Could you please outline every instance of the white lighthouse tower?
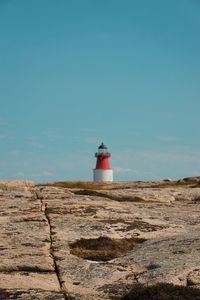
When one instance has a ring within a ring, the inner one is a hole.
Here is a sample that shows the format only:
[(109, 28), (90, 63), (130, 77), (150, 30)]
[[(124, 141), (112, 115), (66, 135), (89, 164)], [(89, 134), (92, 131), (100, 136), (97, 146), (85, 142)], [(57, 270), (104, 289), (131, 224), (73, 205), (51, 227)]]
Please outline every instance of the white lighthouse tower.
[(111, 154), (109, 153), (107, 148), (103, 142), (98, 148), (98, 152), (94, 154), (97, 159), (96, 162), (96, 167), (97, 168), (93, 169), (93, 176), (94, 182), (112, 182), (113, 180), (113, 171), (110, 166), (109, 159), (111, 156)]

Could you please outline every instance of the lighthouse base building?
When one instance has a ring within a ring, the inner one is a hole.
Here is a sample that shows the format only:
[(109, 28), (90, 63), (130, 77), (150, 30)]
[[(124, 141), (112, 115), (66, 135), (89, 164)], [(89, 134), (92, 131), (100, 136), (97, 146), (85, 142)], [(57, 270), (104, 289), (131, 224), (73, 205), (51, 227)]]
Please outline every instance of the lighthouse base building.
[(108, 170), (98, 169), (94, 169), (93, 172), (93, 178), (94, 182), (112, 182), (113, 180), (113, 171), (112, 169)]
[(109, 159), (111, 156), (111, 155), (108, 151), (107, 147), (102, 143), (99, 147), (97, 153), (95, 153), (95, 156), (97, 159), (96, 163), (96, 167), (97, 168), (93, 169), (93, 178), (94, 182), (112, 182), (113, 180), (113, 171), (110, 166)]

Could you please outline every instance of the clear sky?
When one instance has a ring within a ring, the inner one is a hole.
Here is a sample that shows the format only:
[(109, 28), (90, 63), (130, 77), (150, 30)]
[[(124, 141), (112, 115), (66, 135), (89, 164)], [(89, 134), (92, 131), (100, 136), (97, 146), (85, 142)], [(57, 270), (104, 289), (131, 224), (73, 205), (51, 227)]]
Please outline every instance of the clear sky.
[(54, 0), (0, 0), (0, 179), (31, 179), (37, 182), (60, 180), (92, 180), (92, 169), (95, 165), (94, 153), (102, 141), (108, 146), (112, 156), (111, 162), (116, 180), (132, 180), (174, 178), (196, 175), (200, 175), (200, 135), (199, 131), (200, 95), (200, 0)]

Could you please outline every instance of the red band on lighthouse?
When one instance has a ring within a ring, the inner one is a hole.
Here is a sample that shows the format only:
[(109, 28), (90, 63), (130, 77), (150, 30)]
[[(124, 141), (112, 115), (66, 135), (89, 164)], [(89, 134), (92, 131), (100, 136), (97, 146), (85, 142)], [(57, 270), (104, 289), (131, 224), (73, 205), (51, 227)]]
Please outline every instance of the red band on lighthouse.
[(95, 156), (96, 158), (97, 156), (96, 169), (112, 169), (110, 168), (109, 157), (111, 156), (110, 153), (102, 154), (100, 154), (96, 153)]

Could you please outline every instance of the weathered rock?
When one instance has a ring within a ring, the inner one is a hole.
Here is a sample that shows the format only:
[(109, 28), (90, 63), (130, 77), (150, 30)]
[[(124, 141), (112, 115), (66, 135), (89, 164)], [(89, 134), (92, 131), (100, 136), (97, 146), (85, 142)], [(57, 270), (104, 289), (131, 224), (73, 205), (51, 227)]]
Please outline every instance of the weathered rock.
[(5, 273), (1, 272), (0, 277), (1, 288), (4, 289), (13, 289), (13, 288), (26, 290), (31, 289), (37, 290), (52, 291), (60, 291), (60, 287), (55, 273), (50, 274), (52, 273), (43, 274), (35, 272), (15, 272)]
[(5, 300), (13, 299), (22, 300), (31, 300), (29, 299), (38, 300), (64, 300), (71, 299), (67, 297), (62, 293), (58, 292), (41, 290), (37, 289), (35, 290), (29, 289), (21, 290), (23, 289), (18, 289), (14, 288), (16, 289), (0, 289), (0, 299)]
[(189, 273), (187, 277), (187, 285), (190, 286), (196, 285), (200, 285), (200, 267), (198, 268), (196, 268), (190, 272)]
[(3, 190), (7, 189), (8, 190), (16, 190), (23, 191), (34, 186), (34, 183), (32, 181), (28, 180), (0, 180), (0, 189)]
[(200, 182), (200, 176), (195, 176), (193, 177), (189, 177), (183, 178), (183, 181), (195, 183), (193, 182)]
[[(120, 298), (136, 283), (153, 285), (159, 282), (173, 283), (179, 285), (200, 287), (199, 264), (199, 258), (200, 240), (199, 236), (200, 222), (200, 202), (198, 198), (200, 194), (200, 188), (172, 187), (160, 188), (160, 184), (153, 183), (157, 188), (150, 188), (150, 184), (137, 183), (137, 187), (127, 183), (125, 189), (120, 182), (120, 186), (102, 190), (69, 189), (47, 186), (32, 186), (20, 189), (11, 188), (5, 185), (0, 192), (0, 294), (5, 295), (4, 299), (71, 299), (69, 298), (85, 300)], [(118, 240), (126, 238), (137, 237), (147, 239), (144, 243), (138, 244), (123, 256), (109, 261), (93, 261), (80, 258), (72, 254), (68, 244), (82, 238), (97, 238), (101, 236), (105, 236)]]

